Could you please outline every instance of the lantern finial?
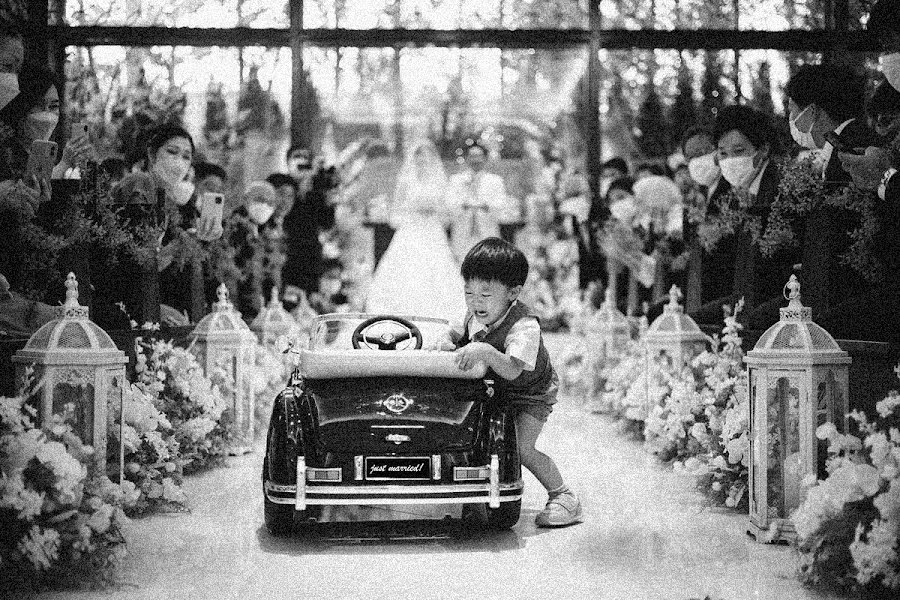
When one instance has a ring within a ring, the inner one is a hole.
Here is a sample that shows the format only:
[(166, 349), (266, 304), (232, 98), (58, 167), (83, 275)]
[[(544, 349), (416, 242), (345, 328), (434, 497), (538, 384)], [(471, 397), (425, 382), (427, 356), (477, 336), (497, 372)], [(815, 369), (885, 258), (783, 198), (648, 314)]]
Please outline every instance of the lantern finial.
[(678, 306), (681, 299), (683, 295), (680, 289), (677, 285), (673, 285), (669, 292), (670, 306)]
[(792, 274), (784, 287), (783, 292), (784, 297), (789, 300), (788, 307), (780, 309), (781, 317), (781, 321), (812, 321), (812, 313), (811, 308), (803, 306), (800, 300), (800, 293), (801, 285), (796, 275)]
[(215, 310), (220, 311), (232, 310), (232, 305), (229, 298), (229, 291), (227, 287), (224, 283), (221, 283), (217, 289), (217, 295), (218, 301), (214, 305)]
[(280, 303), (279, 299), (278, 288), (274, 285), (271, 290), (270, 302), (272, 305), (276, 305)]
[(58, 309), (58, 314), (60, 318), (88, 318), (88, 308), (80, 305), (78, 301), (79, 296), (77, 279), (74, 273), (70, 271), (64, 284), (67, 290), (65, 303)]

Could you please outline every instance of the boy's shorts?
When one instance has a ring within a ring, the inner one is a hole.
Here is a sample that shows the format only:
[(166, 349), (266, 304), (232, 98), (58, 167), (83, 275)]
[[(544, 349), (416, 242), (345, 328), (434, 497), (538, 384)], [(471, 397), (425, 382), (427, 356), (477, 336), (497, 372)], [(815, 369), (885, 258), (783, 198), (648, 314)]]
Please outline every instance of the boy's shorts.
[(515, 418), (521, 413), (526, 413), (543, 423), (547, 422), (548, 418), (552, 411), (552, 405), (542, 402), (512, 402), (507, 407), (508, 414)]

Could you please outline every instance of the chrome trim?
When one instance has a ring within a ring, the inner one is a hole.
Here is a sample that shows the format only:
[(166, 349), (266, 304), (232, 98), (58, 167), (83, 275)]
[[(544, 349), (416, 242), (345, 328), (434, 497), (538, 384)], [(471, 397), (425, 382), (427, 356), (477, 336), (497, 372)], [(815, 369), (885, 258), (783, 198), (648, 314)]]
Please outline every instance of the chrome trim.
[(397, 445), (411, 441), (411, 437), (407, 435), (403, 434), (392, 433), (384, 437), (385, 441), (391, 442)]
[[(314, 495), (323, 497), (305, 498), (305, 506), (312, 505), (382, 505), (405, 504), (465, 504), (489, 502), (490, 493), (489, 484), (456, 484), (404, 486), (312, 486), (307, 491), (314, 490)], [(294, 491), (295, 486), (284, 486), (265, 481), (266, 495), (270, 502), (281, 504), (295, 504), (295, 500), (291, 498), (272, 496), (268, 492), (290, 493)], [(520, 478), (517, 482), (499, 484), (500, 491), (515, 492), (499, 497), (499, 502), (510, 502), (522, 499), (523, 482)], [(453, 492), (461, 495), (448, 498), (432, 498), (428, 495)], [(396, 494), (391, 498), (371, 498), (372, 494)], [(328, 498), (333, 495), (345, 495), (360, 496), (357, 498)]]
[(431, 460), (432, 478), (435, 480), (441, 480), (441, 455), (432, 455)]
[(354, 458), (355, 473), (354, 478), (357, 481), (362, 481), (363, 479), (364, 468), (363, 455), (356, 455)]
[(499, 459), (497, 454), (492, 454), (490, 460), (489, 504), (489, 508), (498, 508), (500, 504), (499, 467)]
[(371, 425), (370, 428), (391, 429), (397, 428), (400, 429), (423, 429), (426, 427), (423, 425)]
[(295, 510), (301, 511), (306, 509), (306, 479), (305, 475), (306, 471), (305, 456), (297, 456), (296, 475), (295, 496), (294, 500)]

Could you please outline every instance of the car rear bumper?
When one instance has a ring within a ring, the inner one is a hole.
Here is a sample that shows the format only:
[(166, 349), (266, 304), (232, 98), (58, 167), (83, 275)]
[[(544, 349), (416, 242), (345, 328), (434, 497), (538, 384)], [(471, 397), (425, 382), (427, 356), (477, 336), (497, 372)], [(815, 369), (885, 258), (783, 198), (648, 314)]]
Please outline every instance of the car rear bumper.
[(379, 484), (365, 483), (332, 485), (307, 482), (305, 461), (300, 456), (297, 465), (297, 481), (301, 482), (300, 486), (277, 484), (268, 480), (264, 481), (264, 490), (268, 501), (278, 504), (293, 504), (297, 510), (304, 510), (309, 505), (375, 505), (398, 504), (441, 504), (486, 503), (493, 508), (499, 507), (500, 503), (521, 500), (523, 488), (523, 480), (506, 483), (500, 483), (497, 456), (493, 455), (491, 461), (488, 480), (481, 482), (434, 484)]

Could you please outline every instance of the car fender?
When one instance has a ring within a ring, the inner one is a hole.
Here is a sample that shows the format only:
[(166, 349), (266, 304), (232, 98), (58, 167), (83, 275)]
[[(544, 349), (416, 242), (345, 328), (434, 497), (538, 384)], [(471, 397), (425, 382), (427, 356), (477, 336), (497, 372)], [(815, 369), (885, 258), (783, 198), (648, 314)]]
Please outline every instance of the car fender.
[(299, 403), (293, 388), (289, 387), (281, 392), (277, 400), (273, 404), (273, 409), (268, 432), (266, 452), (269, 480), (275, 483), (286, 485), (295, 483), (297, 456), (303, 453), (303, 444), (302, 421)]

